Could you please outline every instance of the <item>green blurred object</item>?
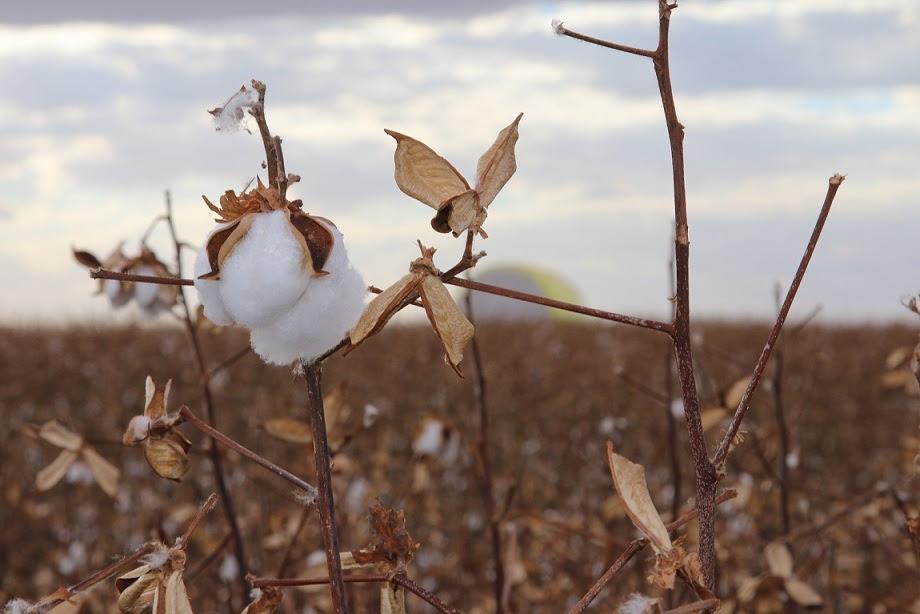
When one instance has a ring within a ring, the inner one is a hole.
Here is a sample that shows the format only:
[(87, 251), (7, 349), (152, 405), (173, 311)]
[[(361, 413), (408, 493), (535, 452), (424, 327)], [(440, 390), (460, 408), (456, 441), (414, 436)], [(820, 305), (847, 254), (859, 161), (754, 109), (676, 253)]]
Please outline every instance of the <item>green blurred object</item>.
[[(507, 288), (571, 303), (582, 303), (582, 297), (574, 285), (555, 272), (547, 269), (524, 264), (501, 264), (486, 269), (471, 277), (475, 281)], [(472, 295), (472, 305), (474, 318), (478, 321), (547, 320), (562, 322), (584, 321), (586, 317), (574, 313), (494, 295), (474, 291)]]

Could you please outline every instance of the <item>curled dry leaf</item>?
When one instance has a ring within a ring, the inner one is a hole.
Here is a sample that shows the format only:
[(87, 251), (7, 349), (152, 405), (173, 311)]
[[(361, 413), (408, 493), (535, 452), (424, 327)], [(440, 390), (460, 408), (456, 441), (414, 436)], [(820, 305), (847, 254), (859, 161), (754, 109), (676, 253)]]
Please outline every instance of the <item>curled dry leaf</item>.
[(331, 253), (336, 241), (331, 231), (317, 220), (320, 219), (331, 224), (328, 220), (311, 216), (302, 211), (302, 201), (289, 201), (282, 197), (279, 188), (265, 186), (258, 177), (256, 186), (237, 195), (233, 190), (227, 190), (219, 200), (220, 206), (215, 206), (206, 196), (202, 196), (209, 209), (218, 214), (217, 222), (228, 224), (210, 235), (205, 248), (211, 270), (198, 278), (208, 280), (219, 280), (221, 266), (239, 242), (245, 238), (258, 214), (286, 210), (290, 232), (302, 246), (304, 257), (303, 264), (305, 270), (316, 276), (323, 276), (328, 274), (323, 268)]
[(36, 475), (36, 486), (39, 491), (47, 491), (56, 485), (76, 462), (81, 459), (86, 463), (100, 488), (110, 496), (115, 497), (117, 493), (120, 470), (88, 445), (82, 436), (69, 430), (54, 419), (40, 426), (37, 432), (38, 437), (62, 449), (56, 458)]
[(387, 508), (378, 500), (368, 510), (369, 521), (373, 538), (371, 542), (366, 548), (352, 552), (353, 560), (359, 565), (376, 564), (386, 571), (401, 570), (411, 561), (420, 546), (408, 533), (405, 526), (405, 516), (403, 511)]
[[(323, 402), (327, 425), (327, 438), (334, 453), (354, 435), (356, 430), (361, 429), (363, 425), (353, 428), (350, 423), (352, 415), (351, 407), (346, 401), (346, 385), (344, 381), (338, 384), (324, 396)], [(286, 442), (305, 445), (312, 444), (313, 439), (311, 427), (305, 422), (296, 419), (285, 417), (267, 419), (259, 426), (269, 435)]]
[(120, 612), (134, 614), (139, 614), (146, 611), (149, 606), (154, 614), (193, 614), (183, 578), (186, 560), (186, 553), (180, 546), (168, 550), (166, 556), (140, 566), (118, 577), (114, 583), (119, 594), (117, 604)]
[(757, 594), (779, 591), (783, 591), (797, 604), (808, 607), (819, 606), (823, 604), (823, 599), (815, 590), (794, 575), (794, 567), (792, 555), (787, 546), (781, 542), (772, 542), (765, 547), (764, 553), (769, 569), (769, 574), (747, 580), (738, 592), (739, 599), (744, 602), (751, 602)]
[(380, 591), (380, 614), (406, 614), (406, 592), (404, 588), (389, 582), (382, 584)]
[(452, 232), (456, 236), (467, 230), (485, 235), (481, 227), (487, 215), (487, 208), (516, 170), (515, 145), (518, 139), (518, 126), (523, 114), (519, 114), (514, 121), (501, 131), (492, 145), (481, 157), (477, 166), (477, 182), (475, 188), (470, 188), (469, 184), (453, 165), (421, 141), (392, 130), (384, 131), (396, 140), (397, 146), (394, 156), (396, 184), (404, 193), (438, 211), (432, 221), (432, 227), (439, 232)]
[(623, 500), (626, 511), (635, 526), (650, 542), (657, 555), (662, 554), (672, 549), (672, 543), (666, 527), (652, 501), (646, 482), (644, 469), (641, 465), (632, 462), (615, 452), (612, 442), (607, 442), (608, 460), (612, 477), (617, 491)]
[(733, 410), (738, 407), (749, 384), (751, 379), (751, 376), (744, 376), (733, 383), (724, 394), (724, 399), (725, 407), (731, 410)]
[(429, 320), (445, 351), (445, 359), (458, 375), (463, 377), (459, 366), (463, 358), (463, 350), (474, 334), (474, 328), (453, 300), (440, 278), (440, 273), (431, 260), (436, 249), (425, 247), (418, 242), (422, 255), (410, 264), (410, 272), (373, 299), (349, 334), (350, 347), (345, 352), (349, 352), (369, 337), (379, 332), (404, 303), (419, 294)]

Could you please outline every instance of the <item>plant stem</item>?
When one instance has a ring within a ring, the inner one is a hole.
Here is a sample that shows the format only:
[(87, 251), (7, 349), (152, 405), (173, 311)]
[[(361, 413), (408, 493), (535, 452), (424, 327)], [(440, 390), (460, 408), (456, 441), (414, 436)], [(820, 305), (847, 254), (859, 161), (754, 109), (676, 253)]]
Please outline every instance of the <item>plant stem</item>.
[[(212, 438), (209, 454), (214, 471), (215, 481), (229, 527), (233, 534), (235, 555), (239, 568), (238, 580), (241, 591), (241, 599), (245, 600), (249, 588), (245, 579), (248, 569), (244, 543), (235, 511), (233, 501), (226, 483), (220, 451)], [(216, 411), (210, 384), (209, 373), (198, 334), (197, 326), (191, 315), (191, 311), (184, 289), (180, 286), (179, 297), (182, 304), (185, 324), (198, 369), (207, 421), (216, 429)], [(181, 243), (177, 234), (173, 215), (171, 194), (167, 189), (165, 193), (166, 207), (166, 220), (175, 249), (176, 278), (182, 278)]]
[(328, 570), (333, 607), (336, 614), (347, 614), (348, 608), (338, 543), (331, 474), (330, 458), (324, 411), (321, 378), (321, 364), (314, 362), (302, 362), (308, 397), (307, 407), (312, 431), (318, 490), (318, 507)]
[[(774, 371), (771, 380), (771, 388), (780, 447), (779, 454), (779, 476), (780, 504), (783, 534), (788, 534), (791, 530), (791, 521), (789, 491), (789, 433), (786, 420), (783, 393), (784, 349), (777, 343), (774, 360)], [(775, 292), (777, 311), (781, 309), (780, 301), (781, 293), (781, 285), (777, 283)]]
[(218, 443), (263, 467), (282, 478), (293, 484), (305, 492), (308, 498), (313, 500), (317, 495), (317, 488), (291, 473), (268, 460), (234, 440), (195, 415), (186, 405), (180, 409), (180, 416), (188, 423), (211, 438), (212, 442)]
[[(503, 563), (500, 527), (500, 522), (496, 515), (493, 473), (489, 447), (489, 420), (487, 400), (487, 388), (477, 334), (472, 336), (471, 344), (474, 372), (474, 396), (479, 412), (479, 432), (477, 447), (480, 469), (480, 490), (489, 526), (493, 562), (495, 570), (494, 595), (497, 614), (503, 614), (504, 606), (502, 597), (505, 581), (505, 572)], [(466, 297), (467, 318), (475, 324), (472, 302), (472, 292), (468, 291)]]

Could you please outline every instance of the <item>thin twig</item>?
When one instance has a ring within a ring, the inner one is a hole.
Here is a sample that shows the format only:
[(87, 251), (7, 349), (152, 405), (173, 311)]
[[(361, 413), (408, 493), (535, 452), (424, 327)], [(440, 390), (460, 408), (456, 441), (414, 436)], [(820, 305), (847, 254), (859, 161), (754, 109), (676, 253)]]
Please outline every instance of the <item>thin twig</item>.
[(295, 530), (290, 539), (284, 553), (277, 572), (278, 577), (284, 577), (290, 564), (293, 560), (293, 556), (297, 542), (299, 536), (305, 526), (312, 507), (313, 506), (302, 508)]
[[(376, 583), (391, 582), (405, 588), (444, 614), (460, 614), (457, 610), (446, 604), (435, 595), (420, 586), (403, 574), (375, 574), (371, 575), (345, 575), (343, 581), (347, 583)], [(291, 587), (330, 584), (330, 577), (284, 578), (256, 578), (250, 577), (250, 583), (254, 588), (275, 587)]]
[(311, 424), (318, 489), (318, 506), (329, 577), (333, 609), (338, 614), (347, 614), (348, 607), (338, 544), (329, 450), (324, 411), (321, 378), (321, 364), (302, 362), (308, 397), (307, 410)]
[[(234, 536), (234, 550), (239, 568), (238, 576), (241, 592), (241, 599), (245, 600), (248, 589), (245, 579), (248, 569), (244, 544), (231, 495), (227, 486), (220, 453), (213, 439), (208, 452), (214, 471), (215, 480), (227, 521)], [(210, 385), (208, 369), (198, 334), (198, 329), (193, 317), (184, 289), (180, 287), (179, 296), (183, 309), (185, 324), (197, 365), (206, 416), (210, 425), (216, 428), (216, 410)], [(166, 209), (166, 220), (175, 249), (175, 273), (177, 278), (182, 278), (181, 245), (176, 229), (173, 215), (171, 194), (167, 189), (165, 193)]]
[(842, 175), (836, 174), (829, 179), (828, 187), (822, 208), (793, 280), (787, 292), (785, 299), (755, 367), (749, 384), (733, 416), (728, 428), (712, 461), (715, 466), (722, 467), (728, 454), (730, 445), (737, 432), (750, 406), (751, 398), (756, 390), (774, 348), (782, 330), (785, 321), (806, 271), (838, 190), (844, 179)]
[(579, 40), (607, 48), (627, 53), (651, 58), (655, 57), (655, 51), (620, 44), (581, 34), (571, 30), (560, 24), (554, 29), (557, 34), (570, 37)]
[[(634, 556), (649, 544), (648, 538), (640, 538), (630, 542), (622, 553), (569, 612), (569, 614), (578, 614), (585, 611), (597, 596), (606, 586), (626, 565)], [(667, 525), (668, 531), (672, 533), (698, 517), (698, 509), (693, 509), (683, 514)], [(737, 490), (727, 489), (714, 499), (716, 506), (737, 496)]]
[(190, 584), (202, 573), (214, 563), (232, 541), (233, 536), (231, 532), (227, 532), (214, 549), (192, 569), (185, 573), (185, 581)]
[[(777, 342), (777, 346), (775, 350), (774, 369), (771, 381), (771, 389), (780, 447), (779, 458), (779, 477), (780, 505), (783, 533), (788, 534), (791, 530), (789, 467), (789, 433), (786, 419), (783, 395), (784, 347)], [(775, 287), (775, 297), (777, 312), (781, 309), (781, 286), (778, 282)]]
[(194, 414), (187, 406), (183, 406), (180, 410), (179, 414), (186, 423), (190, 424), (216, 442), (265, 468), (304, 491), (308, 500), (313, 499), (318, 495), (317, 488), (300, 478), (270, 461), (231, 438)]
[(526, 302), (538, 304), (563, 310), (590, 316), (596, 318), (621, 323), (671, 334), (673, 329), (670, 324), (663, 322), (615, 313), (583, 306), (488, 284), (458, 278), (445, 279), (443, 283)]
[[(504, 606), (502, 597), (505, 581), (505, 573), (502, 554), (500, 523), (495, 510), (495, 497), (491, 458), (489, 448), (489, 417), (487, 399), (487, 384), (484, 373), (478, 335), (473, 335), (471, 340), (474, 374), (474, 396), (479, 412), (479, 429), (477, 448), (480, 470), (480, 491), (489, 525), (493, 563), (495, 571), (494, 586), (495, 610), (497, 614), (503, 614)], [(472, 302), (472, 292), (468, 291), (465, 298), (467, 318), (475, 324)]]
[(123, 557), (102, 569), (95, 572), (86, 578), (68, 587), (63, 587), (36, 603), (27, 610), (30, 614), (43, 614), (51, 610), (80, 593), (112, 576), (133, 564), (150, 552), (156, 547), (160, 546), (159, 542), (152, 541), (146, 543), (131, 553)]
[(213, 510), (218, 501), (217, 495), (213, 492), (200, 507), (192, 518), (182, 535), (176, 541), (175, 547), (181, 549), (186, 549), (189, 540), (206, 514)]
[(252, 353), (252, 349), (250, 345), (247, 345), (211, 369), (208, 373), (208, 377), (212, 378), (220, 372), (228, 368), (241, 359)]

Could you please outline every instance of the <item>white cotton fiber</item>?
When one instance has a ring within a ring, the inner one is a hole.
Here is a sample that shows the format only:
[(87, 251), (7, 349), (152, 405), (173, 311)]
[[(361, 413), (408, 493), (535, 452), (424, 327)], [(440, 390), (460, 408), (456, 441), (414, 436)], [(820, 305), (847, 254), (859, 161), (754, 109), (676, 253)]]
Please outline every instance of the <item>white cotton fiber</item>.
[(300, 242), (296, 239), (285, 209), (267, 213), (257, 213), (247, 233), (234, 247), (221, 266), (220, 294), (227, 312), (236, 323), (251, 328), (266, 326), (291, 309), (307, 288), (312, 278), (304, 268), (304, 252)]
[[(199, 279), (200, 276), (211, 272), (206, 248), (203, 247), (199, 252), (195, 262), (194, 273), (195, 287), (199, 296), (199, 300), (203, 307), (205, 317), (218, 326), (225, 326), (233, 324), (233, 319), (227, 311), (220, 295), (220, 281)], [(221, 225), (214, 232), (225, 226)]]
[(299, 359), (309, 361), (319, 356), (339, 343), (358, 320), (364, 308), (367, 287), (361, 275), (350, 264), (342, 235), (335, 227), (327, 225), (335, 237), (335, 245), (323, 268), (329, 275), (313, 278), (306, 290), (293, 307), (269, 325), (251, 329), (251, 341), (253, 349), (268, 363), (285, 365)]
[(5, 604), (2, 611), (3, 614), (24, 614), (33, 606), (32, 602), (19, 598), (14, 598)]
[[(159, 284), (145, 283), (135, 283), (135, 299), (141, 307), (152, 307), (157, 298), (159, 289)], [(138, 275), (147, 276), (159, 276), (157, 272), (150, 267), (145, 265), (141, 265), (132, 270), (131, 272)]]
[(618, 614), (650, 614), (657, 610), (658, 599), (654, 599), (639, 593), (634, 593), (619, 607)]
[(214, 119), (215, 127), (218, 131), (229, 132), (238, 131), (244, 126), (248, 112), (254, 105), (258, 103), (259, 95), (255, 89), (243, 86), (223, 106), (211, 112)]
[(122, 287), (122, 282), (115, 280), (107, 279), (103, 286), (104, 291), (111, 304), (115, 309), (124, 305), (131, 299), (131, 293), (123, 292)]

